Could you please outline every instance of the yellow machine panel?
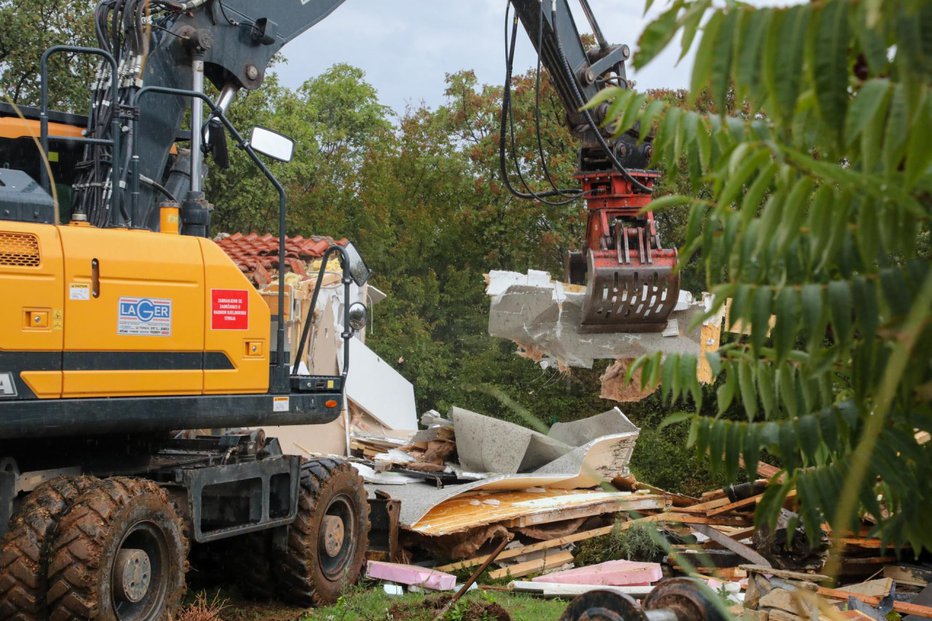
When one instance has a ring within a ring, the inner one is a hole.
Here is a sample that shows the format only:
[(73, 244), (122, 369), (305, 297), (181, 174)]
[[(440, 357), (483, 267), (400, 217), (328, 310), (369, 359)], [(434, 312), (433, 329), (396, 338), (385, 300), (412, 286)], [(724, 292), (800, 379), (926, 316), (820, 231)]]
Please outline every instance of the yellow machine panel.
[[(0, 324), (4, 334), (0, 342), (0, 351), (25, 352), (60, 352), (63, 345), (63, 327), (62, 320), (63, 302), (62, 251), (57, 226), (6, 221), (0, 223), (0, 289), (3, 299), (0, 309)], [(61, 396), (62, 384), (61, 359), (54, 356), (44, 356), (33, 361), (38, 368), (22, 378), (38, 398), (56, 398)]]
[(263, 298), (224, 252), (211, 240), (196, 238), (202, 249), (206, 280), (205, 295), (205, 351), (222, 352), (234, 363), (236, 369), (205, 368), (204, 393), (209, 394), (254, 393), (268, 391), (269, 376), (270, 311)]
[(60, 228), (64, 257), (65, 338), (64, 343), (63, 397), (187, 394), (200, 394), (203, 390), (202, 356), (204, 339), (203, 301), (204, 271), (197, 239), (150, 232), (69, 226)]

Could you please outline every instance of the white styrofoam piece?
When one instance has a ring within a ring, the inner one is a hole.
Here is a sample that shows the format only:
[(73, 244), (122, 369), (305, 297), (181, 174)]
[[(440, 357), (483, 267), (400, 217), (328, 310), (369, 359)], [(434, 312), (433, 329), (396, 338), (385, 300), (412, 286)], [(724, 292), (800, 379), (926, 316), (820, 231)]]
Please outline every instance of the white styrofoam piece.
[(418, 427), (413, 385), (363, 343), (355, 339), (350, 339), (350, 362), (346, 388), (346, 397), (381, 423), (393, 429), (415, 431)]
[(515, 592), (530, 593), (545, 597), (573, 597), (594, 590), (608, 590), (638, 598), (646, 597), (654, 588), (654, 586), (626, 586), (620, 587), (600, 585), (568, 584), (545, 583), (529, 581), (513, 581), (510, 585)]

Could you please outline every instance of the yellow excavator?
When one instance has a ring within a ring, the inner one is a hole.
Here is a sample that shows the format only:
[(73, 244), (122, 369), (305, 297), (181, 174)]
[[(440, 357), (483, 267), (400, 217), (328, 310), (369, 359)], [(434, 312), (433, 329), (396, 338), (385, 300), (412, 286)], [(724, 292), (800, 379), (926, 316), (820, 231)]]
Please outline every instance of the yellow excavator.
[[(278, 442), (259, 431), (228, 431), (274, 425), (327, 423), (340, 415), (349, 366), (349, 338), (366, 324), (366, 308), (347, 303), (351, 285), (364, 285), (370, 272), (353, 245), (329, 247), (321, 266), (321, 277), (330, 258), (342, 265), (344, 364), (341, 376), (307, 376), (289, 363), (301, 359), (319, 289), (313, 294), (301, 341), (289, 344), (285, 337), (285, 268), (279, 270), (278, 299), (269, 304), (209, 236), (212, 206), (202, 191), (206, 162), (224, 166), (228, 140), (244, 151), (280, 197), (278, 266), (285, 266), (285, 192), (262, 158), (291, 159), (291, 141), (259, 127), (247, 138), (225, 116), (239, 91), (259, 88), (273, 54), (342, 4), (342, 0), (256, 2), (248, 0), (104, 0), (94, 11), (99, 48), (53, 47), (41, 56), (41, 100), (38, 109), (0, 105), (0, 452), (0, 619), (93, 619), (143, 621), (163, 619), (178, 606), (184, 590), (186, 560), (191, 544), (229, 543), (228, 558), (245, 584), (303, 606), (330, 603), (358, 576), (365, 556), (371, 506), (359, 475), (346, 463), (332, 459), (305, 460), (283, 454)], [(590, 216), (583, 251), (570, 257), (571, 277), (590, 286), (583, 324), (593, 331), (661, 331), (676, 300), (675, 250), (661, 248), (651, 215), (642, 213), (658, 173), (645, 170), (651, 147), (602, 127), (605, 109), (581, 110), (606, 85), (627, 86), (624, 70), (629, 48), (606, 43), (584, 0), (580, 2), (595, 32), (597, 47), (584, 49), (567, 1), (511, 0), (553, 79), (581, 145), (578, 176)], [(60, 53), (91, 55), (99, 60), (86, 117), (49, 111), (47, 61)], [(205, 95), (205, 80), (217, 87), (216, 99)], [(178, 430), (218, 430), (212, 434), (179, 434)]]

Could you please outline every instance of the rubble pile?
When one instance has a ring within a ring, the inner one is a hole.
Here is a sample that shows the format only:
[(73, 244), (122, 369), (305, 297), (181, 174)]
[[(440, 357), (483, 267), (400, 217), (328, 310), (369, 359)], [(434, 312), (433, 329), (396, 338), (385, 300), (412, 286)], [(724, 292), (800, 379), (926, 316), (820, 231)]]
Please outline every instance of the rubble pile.
[[(569, 599), (598, 588), (644, 599), (667, 577), (686, 574), (702, 580), (736, 617), (762, 621), (857, 618), (882, 619), (889, 613), (932, 619), (932, 567), (900, 562), (912, 556), (909, 549), (890, 550), (864, 532), (845, 533), (843, 562), (836, 583), (818, 573), (827, 561), (828, 530), (813, 541), (797, 526), (795, 493), (788, 494), (775, 529), (754, 529), (753, 515), (769, 484), (783, 476), (778, 468), (760, 462), (754, 481), (706, 492), (697, 498), (667, 492), (635, 479), (628, 467), (640, 430), (617, 408), (583, 419), (542, 429), (536, 419), (523, 426), (453, 406), (444, 416), (432, 410), (417, 418), (412, 384), (364, 345), (364, 331), (349, 341), (353, 371), (347, 380), (345, 416), (327, 425), (267, 428), (289, 453), (311, 456), (325, 454), (347, 456), (365, 481), (370, 497), (369, 579), (380, 581), (388, 594), (427, 590), (456, 591), (453, 602), (480, 577), (508, 581), (508, 590)], [(700, 321), (710, 302), (683, 294), (664, 333), (583, 335), (576, 330), (584, 290), (533, 271), (525, 275), (495, 271), (489, 275), (490, 334), (516, 341), (520, 353), (546, 366), (591, 366), (595, 359), (614, 359), (602, 379), (603, 397), (619, 401), (636, 400), (645, 396), (625, 381), (628, 361), (646, 350), (700, 354), (718, 347), (722, 317)], [(306, 359), (291, 361), (312, 373), (333, 374), (342, 368), (340, 275), (335, 261), (325, 274)], [(287, 238), (285, 331), (292, 345), (299, 339), (324, 252), (333, 239)], [(217, 240), (276, 310), (278, 287), (278, 241), (276, 237), (234, 234)], [(655, 543), (651, 558), (588, 558), (585, 549), (617, 550), (613, 543), (641, 531)], [(368, 286), (354, 289), (352, 299), (373, 304), (385, 295)], [(699, 380), (710, 379), (709, 369), (698, 368)]]
[[(794, 524), (795, 493), (787, 496), (781, 518), (773, 531), (763, 532), (753, 528), (753, 515), (770, 482), (782, 477), (778, 468), (761, 462), (756, 481), (709, 491), (698, 498), (670, 493), (635, 480), (627, 468), (639, 431), (617, 408), (585, 419), (537, 431), (454, 407), (444, 417), (432, 410), (421, 417), (422, 430), (410, 434), (408, 439), (353, 435), (354, 461), (372, 494), (397, 502), (397, 532), (379, 534), (394, 540), (378, 544), (367, 574), (396, 588), (454, 590), (460, 587), (455, 577), (482, 571), (488, 580), (509, 580), (508, 589), (550, 597), (570, 598), (601, 588), (640, 598), (647, 596), (663, 578), (686, 574), (701, 578), (730, 608), (734, 617), (764, 621), (852, 618), (882, 619), (890, 610), (932, 619), (931, 586), (932, 568), (896, 564), (909, 550), (884, 550), (879, 540), (856, 532), (845, 538), (845, 556), (837, 585), (818, 573), (827, 559), (827, 531), (813, 545), (803, 532), (786, 530)], [(663, 550), (661, 563), (620, 558), (576, 567), (580, 544), (618, 536), (640, 525), (649, 525)], [(857, 581), (883, 573), (883, 580)]]

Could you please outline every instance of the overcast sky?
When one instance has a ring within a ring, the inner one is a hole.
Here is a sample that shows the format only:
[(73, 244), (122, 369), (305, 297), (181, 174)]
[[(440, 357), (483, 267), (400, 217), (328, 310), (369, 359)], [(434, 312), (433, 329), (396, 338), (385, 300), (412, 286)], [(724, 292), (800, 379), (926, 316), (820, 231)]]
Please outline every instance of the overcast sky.
[[(504, 79), (504, 21), (506, 0), (348, 0), (329, 16), (283, 49), (287, 63), (276, 68), (282, 83), (293, 88), (337, 63), (345, 62), (364, 69), (367, 81), (377, 89), (381, 102), (402, 113), (407, 105), (415, 106), (422, 102), (434, 107), (444, 102), (445, 74), (465, 69), (474, 70), (481, 84), (501, 84)], [(635, 51), (637, 38), (647, 21), (643, 16), (644, 0), (590, 0), (590, 4), (605, 36), (612, 43), (627, 43)], [(629, 67), (629, 78), (635, 78), (639, 90), (663, 87), (678, 88), (687, 86), (692, 63), (692, 54), (676, 65), (679, 49), (678, 42), (637, 74)], [(520, 26), (514, 73), (522, 73), (536, 65), (536, 54)], [(588, 24), (583, 15), (577, 13), (575, 22), (581, 31), (589, 32)], [(667, 3), (657, 0), (648, 17), (657, 15)]]

